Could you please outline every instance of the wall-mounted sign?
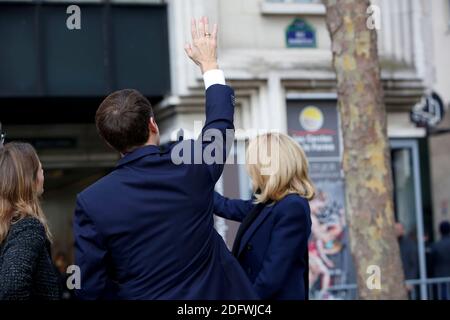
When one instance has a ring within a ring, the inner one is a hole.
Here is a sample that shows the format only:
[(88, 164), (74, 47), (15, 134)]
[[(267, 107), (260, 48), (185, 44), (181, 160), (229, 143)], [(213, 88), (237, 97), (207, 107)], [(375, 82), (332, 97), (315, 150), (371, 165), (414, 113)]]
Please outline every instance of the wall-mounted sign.
[(316, 48), (316, 32), (314, 28), (303, 19), (295, 19), (288, 27), (286, 31), (286, 43), (287, 47), (292, 48)]
[(411, 112), (411, 119), (417, 126), (422, 127), (435, 127), (441, 122), (444, 117), (445, 113), (444, 104), (442, 100), (438, 94), (434, 92), (423, 97), (420, 102), (416, 104), (413, 108)]
[(301, 144), (308, 157), (313, 158), (328, 158), (339, 159), (341, 154), (341, 146), (336, 100), (293, 100), (288, 102), (288, 127), (289, 133), (295, 140)]

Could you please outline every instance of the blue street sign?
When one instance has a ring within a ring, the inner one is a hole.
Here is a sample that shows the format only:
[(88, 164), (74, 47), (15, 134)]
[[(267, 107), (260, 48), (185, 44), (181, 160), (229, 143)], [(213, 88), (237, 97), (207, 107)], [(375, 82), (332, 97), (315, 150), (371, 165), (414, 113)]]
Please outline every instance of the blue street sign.
[(302, 19), (295, 19), (288, 27), (286, 31), (286, 41), (287, 47), (292, 48), (316, 48), (316, 33), (315, 29), (304, 20)]

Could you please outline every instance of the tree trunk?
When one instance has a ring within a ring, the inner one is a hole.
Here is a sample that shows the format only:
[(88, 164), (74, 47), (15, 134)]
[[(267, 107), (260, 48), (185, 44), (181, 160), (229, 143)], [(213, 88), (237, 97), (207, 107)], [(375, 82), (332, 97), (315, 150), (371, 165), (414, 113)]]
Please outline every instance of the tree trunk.
[[(337, 77), (338, 103), (344, 142), (343, 167), (346, 187), (346, 211), (350, 234), (351, 250), (356, 269), (359, 299), (407, 299), (406, 291), (398, 244), (394, 229), (393, 188), (389, 146), (387, 134), (387, 122), (380, 76), (380, 67), (377, 46), (377, 35), (375, 29), (370, 30), (367, 26), (369, 0), (322, 0), (327, 8), (326, 20), (332, 43), (333, 64)], [(380, 289), (367, 284), (375, 278), (370, 274), (379, 267), (380, 273)]]

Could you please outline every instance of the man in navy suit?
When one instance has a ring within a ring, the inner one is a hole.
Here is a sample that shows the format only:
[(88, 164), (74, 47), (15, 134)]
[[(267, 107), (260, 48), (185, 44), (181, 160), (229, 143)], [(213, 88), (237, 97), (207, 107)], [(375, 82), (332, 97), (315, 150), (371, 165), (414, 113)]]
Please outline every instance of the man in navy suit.
[[(106, 142), (123, 155), (115, 170), (89, 187), (78, 195), (74, 223), (76, 264), (81, 268), (81, 288), (76, 291), (77, 298), (85, 299), (258, 299), (244, 272), (230, 253), (214, 228), (213, 211), (214, 186), (221, 174), (228, 151), (225, 142), (233, 137), (234, 94), (232, 89), (226, 85), (222, 71), (218, 70), (216, 56), (217, 25), (210, 35), (207, 18), (203, 18), (198, 24), (193, 20), (192, 31), (193, 45), (187, 45), (185, 49), (190, 58), (202, 68), (206, 89), (206, 122), (198, 141), (186, 140), (163, 147), (159, 145), (159, 129), (153, 117), (152, 109), (148, 100), (135, 90), (123, 90), (112, 93), (101, 104), (96, 115), (96, 122), (99, 133)], [(220, 161), (198, 161), (198, 149), (202, 151), (214, 150), (210, 154), (213, 158), (219, 156)], [(189, 160), (179, 164), (180, 158)]]

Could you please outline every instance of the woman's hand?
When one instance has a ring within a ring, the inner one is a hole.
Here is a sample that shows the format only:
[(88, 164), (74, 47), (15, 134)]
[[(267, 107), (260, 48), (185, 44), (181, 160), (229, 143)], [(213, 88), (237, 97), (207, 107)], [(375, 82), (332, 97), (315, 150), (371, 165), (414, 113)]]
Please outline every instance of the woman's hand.
[(192, 19), (191, 27), (192, 41), (194, 43), (185, 45), (185, 50), (187, 54), (201, 69), (203, 73), (214, 69), (218, 69), (217, 56), (217, 32), (218, 28), (216, 23), (214, 25), (212, 33), (209, 32), (209, 23), (207, 17), (202, 17), (198, 22), (194, 19)]

